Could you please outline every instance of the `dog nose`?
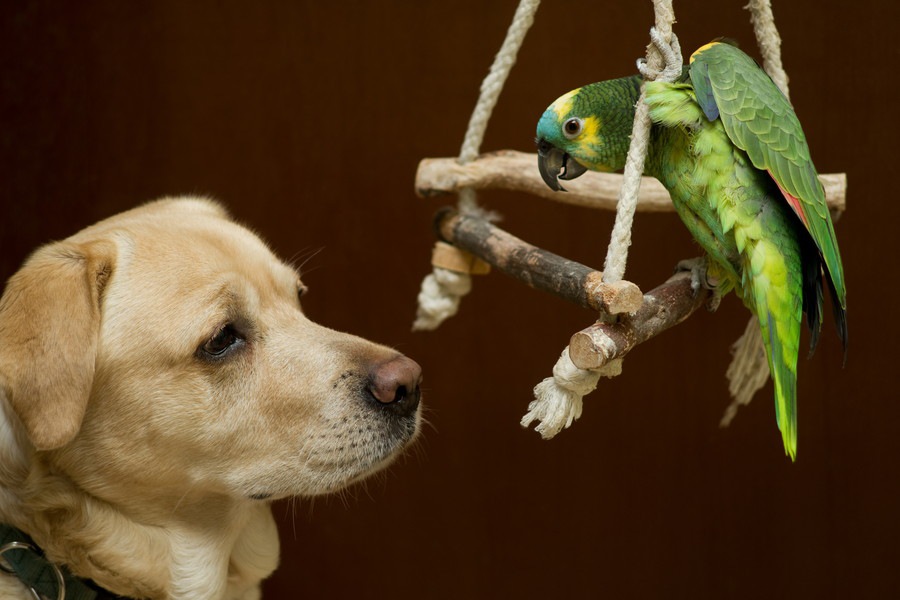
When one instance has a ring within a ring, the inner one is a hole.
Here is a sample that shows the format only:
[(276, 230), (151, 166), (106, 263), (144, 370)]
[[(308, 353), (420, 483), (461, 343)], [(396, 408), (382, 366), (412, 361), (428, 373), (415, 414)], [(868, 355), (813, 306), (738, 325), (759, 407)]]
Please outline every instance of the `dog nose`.
[(377, 365), (370, 371), (369, 378), (370, 382), (368, 388), (371, 394), (379, 404), (402, 416), (407, 416), (414, 413), (419, 403), (420, 395), (420, 386), (422, 375), (421, 367), (413, 360), (399, 354), (397, 357)]

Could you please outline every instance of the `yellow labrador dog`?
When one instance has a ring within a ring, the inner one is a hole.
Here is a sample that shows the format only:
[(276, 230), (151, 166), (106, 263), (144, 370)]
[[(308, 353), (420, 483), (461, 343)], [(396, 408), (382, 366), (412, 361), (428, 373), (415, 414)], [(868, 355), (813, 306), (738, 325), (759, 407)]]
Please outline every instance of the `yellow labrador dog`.
[(384, 467), (416, 436), (419, 426), (420, 366), (394, 350), (316, 325), (303, 314), (299, 298), (304, 289), (296, 271), (277, 259), (258, 237), (233, 221), (213, 202), (191, 198), (161, 200), (107, 219), (65, 240), (40, 248), (9, 281), (0, 302), (0, 524), (0, 598), (58, 597), (59, 579), (78, 598), (259, 599), (259, 583), (277, 567), (279, 543), (268, 500), (334, 492)]

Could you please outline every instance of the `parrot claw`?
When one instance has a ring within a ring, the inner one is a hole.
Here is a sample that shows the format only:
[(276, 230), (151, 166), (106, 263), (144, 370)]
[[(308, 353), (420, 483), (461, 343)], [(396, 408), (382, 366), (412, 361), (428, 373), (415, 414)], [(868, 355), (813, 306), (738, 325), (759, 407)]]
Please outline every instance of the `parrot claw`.
[(676, 266), (675, 272), (691, 272), (691, 288), (695, 296), (703, 285), (707, 282), (707, 277), (708, 263), (706, 257), (696, 257), (698, 258), (685, 259), (678, 262)]
[(677, 263), (676, 272), (690, 271), (691, 275), (691, 288), (695, 298), (702, 287), (712, 291), (711, 297), (707, 304), (707, 309), (711, 312), (717, 310), (723, 296), (719, 287), (719, 282), (717, 278), (710, 276), (708, 269), (708, 258), (704, 256), (691, 259), (682, 260)]

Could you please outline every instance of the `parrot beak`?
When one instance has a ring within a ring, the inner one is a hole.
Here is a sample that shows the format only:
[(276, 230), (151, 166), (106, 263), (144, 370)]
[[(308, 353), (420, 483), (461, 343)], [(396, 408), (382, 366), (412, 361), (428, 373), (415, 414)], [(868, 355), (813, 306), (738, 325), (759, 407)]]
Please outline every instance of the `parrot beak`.
[(584, 173), (588, 169), (573, 159), (566, 153), (541, 138), (537, 143), (538, 151), (538, 163), (539, 171), (544, 182), (554, 191), (566, 191), (559, 182), (558, 179), (569, 180), (573, 179)]
[(554, 191), (566, 191), (558, 181), (560, 170), (564, 167), (566, 160), (566, 154), (562, 151), (543, 139), (539, 139), (537, 143), (539, 171), (544, 182)]

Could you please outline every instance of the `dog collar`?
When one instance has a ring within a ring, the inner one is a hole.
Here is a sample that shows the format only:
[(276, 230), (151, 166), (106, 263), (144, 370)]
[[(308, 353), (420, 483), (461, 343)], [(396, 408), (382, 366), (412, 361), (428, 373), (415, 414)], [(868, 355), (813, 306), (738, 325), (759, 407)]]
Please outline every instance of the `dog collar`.
[(29, 589), (36, 600), (109, 600), (121, 598), (71, 574), (65, 566), (58, 565), (48, 560), (28, 535), (9, 525), (0, 524), (0, 570), (15, 576)]

